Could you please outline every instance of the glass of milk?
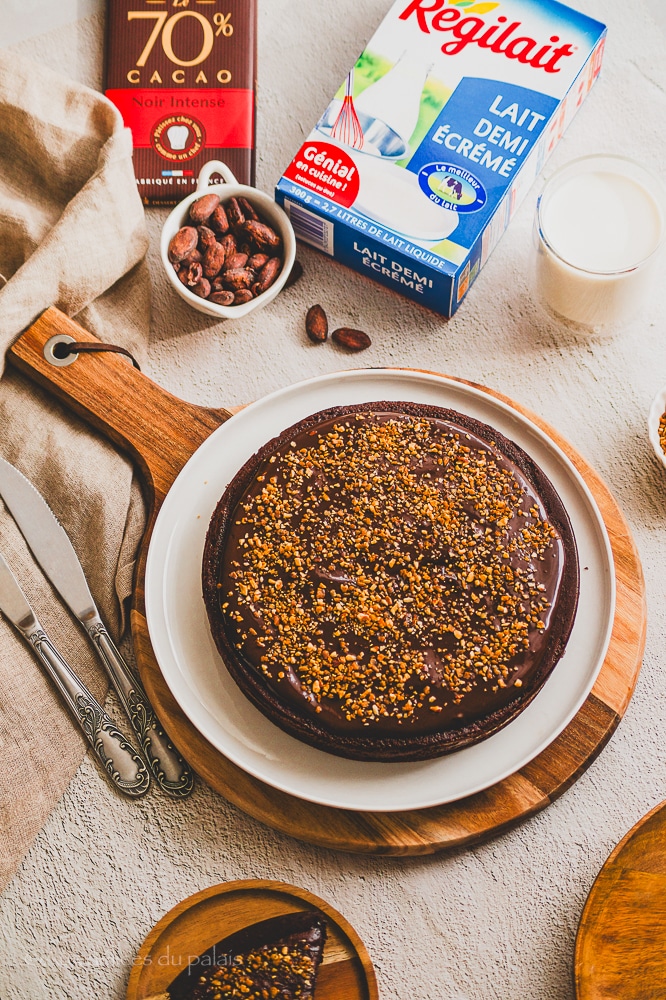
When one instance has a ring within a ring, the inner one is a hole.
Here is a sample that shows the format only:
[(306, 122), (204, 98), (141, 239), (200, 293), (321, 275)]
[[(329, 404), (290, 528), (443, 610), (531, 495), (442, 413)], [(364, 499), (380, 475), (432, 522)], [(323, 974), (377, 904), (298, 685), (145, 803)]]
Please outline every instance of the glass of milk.
[(635, 317), (654, 285), (655, 269), (666, 231), (664, 190), (658, 178), (637, 163), (619, 156), (593, 155), (573, 161), (558, 170), (547, 182), (537, 203), (535, 223), (536, 264), (535, 281), (538, 300), (552, 313), (588, 328), (614, 326)]

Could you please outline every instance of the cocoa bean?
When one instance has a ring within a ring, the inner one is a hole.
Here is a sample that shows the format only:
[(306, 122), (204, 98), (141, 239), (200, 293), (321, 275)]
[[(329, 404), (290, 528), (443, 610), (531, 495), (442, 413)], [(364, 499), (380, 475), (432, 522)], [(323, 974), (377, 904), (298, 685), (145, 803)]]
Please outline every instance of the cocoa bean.
[(211, 288), (210, 283), (206, 278), (201, 278), (191, 289), (192, 292), (198, 296), (205, 299), (210, 295)]
[(303, 268), (299, 260), (295, 260), (284, 287), (287, 288), (292, 286), (303, 276)]
[(232, 227), (241, 227), (245, 222), (245, 216), (237, 198), (232, 197), (225, 203), (225, 207), (229, 223)]
[(238, 291), (242, 289), (249, 289), (254, 280), (254, 272), (247, 269), (242, 268), (240, 269), (233, 269), (225, 270), (222, 276), (225, 287)]
[(230, 259), (237, 251), (237, 243), (236, 238), (232, 233), (228, 233), (221, 239), (220, 244), (224, 249), (225, 253), (225, 260)]
[(217, 237), (214, 231), (206, 226), (202, 225), (197, 228), (199, 238), (198, 247), (204, 252), (211, 246), (217, 242)]
[(221, 289), (223, 290), (218, 290), (212, 291), (208, 298), (212, 303), (224, 306), (229, 306), (234, 304), (235, 295), (233, 291)]
[(351, 328), (340, 328), (333, 331), (331, 335), (334, 342), (352, 351), (360, 351), (366, 349), (371, 346), (371, 338), (363, 331)]
[(245, 220), (255, 220), (259, 221), (259, 216), (249, 200), (243, 197), (239, 197), (238, 201), (245, 216)]
[(201, 263), (203, 259), (202, 253), (198, 249), (194, 249), (182, 262), (184, 264), (197, 263)]
[(197, 247), (198, 237), (197, 229), (185, 225), (172, 238), (169, 245), (169, 258), (172, 262), (181, 261), (187, 257)]
[(234, 297), (234, 305), (240, 305), (244, 304), (249, 301), (254, 297), (252, 291), (248, 288), (246, 289), (239, 289), (236, 293)]
[(211, 286), (212, 292), (217, 292), (225, 290), (222, 273), (214, 278), (211, 282)]
[(203, 196), (195, 201), (190, 207), (189, 215), (191, 220), (195, 225), (199, 225), (207, 220), (220, 203), (219, 195), (211, 193)]
[(271, 227), (262, 222), (254, 220), (248, 220), (242, 227), (243, 232), (255, 243), (259, 251), (267, 249), (277, 249), (281, 242), (280, 238)]
[(229, 229), (229, 223), (225, 208), (221, 203), (216, 208), (208, 221), (211, 226), (218, 234), (223, 235), (227, 233)]
[(203, 278), (203, 269), (201, 263), (194, 262), (187, 264), (186, 269), (185, 283), (190, 287), (194, 286)]
[(224, 266), (226, 256), (224, 247), (220, 243), (216, 243), (206, 250), (203, 260), (203, 272), (206, 278), (214, 278), (221, 270)]
[(256, 253), (249, 258), (247, 262), (247, 266), (255, 271), (259, 271), (266, 264), (269, 259), (269, 255), (262, 253)]
[(225, 257), (225, 270), (245, 268), (248, 261), (248, 257), (246, 253), (237, 252), (227, 259)]
[(245, 253), (249, 258), (254, 252), (254, 246), (249, 242), (245, 241), (238, 244), (238, 252)]
[(328, 322), (326, 314), (321, 305), (317, 304), (309, 308), (306, 316), (305, 325), (307, 335), (312, 342), (319, 343), (326, 341), (328, 334)]
[(281, 265), (281, 261), (279, 257), (271, 257), (258, 274), (257, 279), (257, 283), (262, 293), (268, 289), (272, 285), (280, 271)]

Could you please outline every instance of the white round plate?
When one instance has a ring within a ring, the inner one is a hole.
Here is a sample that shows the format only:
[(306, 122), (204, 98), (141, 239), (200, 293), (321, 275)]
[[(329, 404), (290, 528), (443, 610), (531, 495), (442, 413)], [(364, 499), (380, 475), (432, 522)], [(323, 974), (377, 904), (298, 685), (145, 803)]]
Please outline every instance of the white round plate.
[[(367, 369), (325, 375), (282, 389), (236, 413), (201, 445), (174, 482), (158, 515), (148, 553), (146, 576), (146, 612), (152, 646), (167, 684), (184, 713), (214, 747), (248, 773), (289, 794), (325, 805), (354, 810), (388, 812), (423, 808), (458, 800), (495, 784), (532, 760), (564, 729), (587, 698), (602, 664), (610, 638), (615, 606), (615, 587), (612, 552), (602, 517), (584, 481), (554, 442), (516, 410), (480, 390), (438, 375), (405, 370)], [(230, 677), (212, 640), (202, 596), (201, 565), (206, 530), (217, 503), (235, 472), (269, 439), (304, 417), (330, 406), (384, 400), (410, 400), (452, 408), (492, 425), (523, 448), (549, 476), (568, 511), (575, 534), (580, 560), (580, 595), (575, 623), (565, 654), (534, 701), (509, 725), (483, 742), (435, 760), (395, 764), (352, 761), (316, 750), (284, 733), (251, 705)]]

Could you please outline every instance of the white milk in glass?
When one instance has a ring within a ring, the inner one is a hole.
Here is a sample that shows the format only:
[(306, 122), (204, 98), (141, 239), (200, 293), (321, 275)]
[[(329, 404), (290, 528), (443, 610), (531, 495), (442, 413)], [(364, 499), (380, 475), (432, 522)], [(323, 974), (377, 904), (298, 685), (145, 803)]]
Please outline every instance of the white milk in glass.
[(555, 313), (577, 323), (589, 326), (614, 325), (635, 315), (648, 296), (654, 281), (654, 271), (664, 234), (663, 196), (658, 181), (637, 164), (620, 157), (592, 156), (571, 163), (555, 174), (547, 184), (538, 204), (536, 226), (538, 241), (536, 271), (537, 293), (542, 303)]

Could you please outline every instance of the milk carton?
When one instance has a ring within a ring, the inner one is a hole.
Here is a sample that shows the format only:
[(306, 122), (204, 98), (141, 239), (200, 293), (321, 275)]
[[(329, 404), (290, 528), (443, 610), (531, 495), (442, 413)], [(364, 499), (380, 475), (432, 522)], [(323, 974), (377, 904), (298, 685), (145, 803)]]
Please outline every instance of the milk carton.
[(298, 237), (344, 264), (448, 317), (455, 312), (539, 171), (583, 101), (600, 71), (606, 26), (552, 0), (396, 0), (344, 83), (280, 179), (275, 195), (290, 216)]

